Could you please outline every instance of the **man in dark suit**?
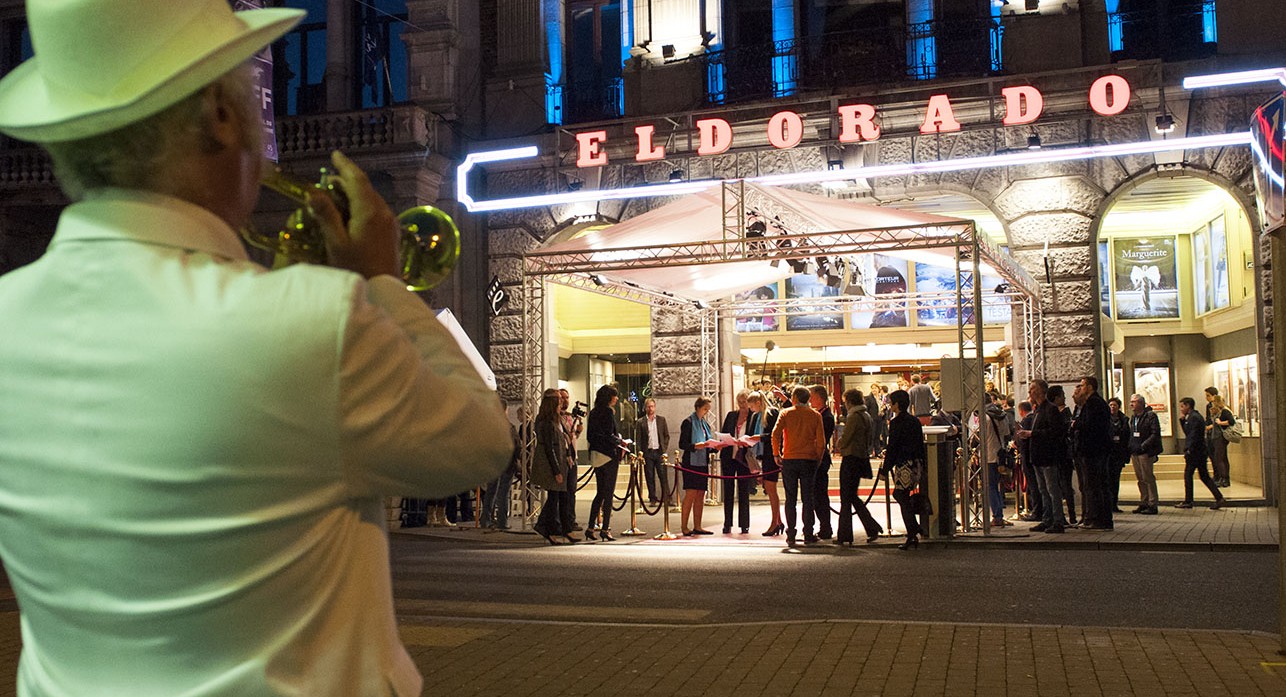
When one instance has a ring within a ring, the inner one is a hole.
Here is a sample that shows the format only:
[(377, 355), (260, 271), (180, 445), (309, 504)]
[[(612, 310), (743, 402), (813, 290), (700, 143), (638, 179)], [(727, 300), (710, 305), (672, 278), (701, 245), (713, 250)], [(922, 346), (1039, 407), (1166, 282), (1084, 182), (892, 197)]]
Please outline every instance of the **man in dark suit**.
[[(656, 415), (656, 403), (654, 398), (646, 398), (645, 403), (645, 414), (634, 422), (634, 431), (637, 445), (644, 455), (645, 469), (645, 478), (649, 502), (656, 503), (662, 499), (671, 500), (668, 473), (661, 469), (661, 457), (670, 444), (670, 435), (665, 417)], [(662, 492), (658, 498), (657, 491)]]
[(1073, 439), (1077, 461), (1077, 466), (1082, 474), (1083, 528), (1106, 530), (1113, 529), (1110, 495), (1108, 491), (1108, 461), (1112, 445), (1111, 434), (1111, 420), (1109, 407), (1098, 391), (1098, 379), (1093, 376), (1085, 376), (1074, 390), (1073, 399), (1078, 406), (1073, 423)]
[(1033, 379), (1029, 387), (1029, 399), (1033, 406), (1033, 421), (1030, 429), (1019, 429), (1017, 438), (1028, 440), (1027, 450), (1038, 477), (1044, 505), (1042, 522), (1031, 529), (1036, 532), (1063, 533), (1066, 525), (1063, 509), (1062, 479), (1060, 469), (1066, 451), (1066, 426), (1057, 406), (1047, 400), (1049, 385), (1044, 379)]

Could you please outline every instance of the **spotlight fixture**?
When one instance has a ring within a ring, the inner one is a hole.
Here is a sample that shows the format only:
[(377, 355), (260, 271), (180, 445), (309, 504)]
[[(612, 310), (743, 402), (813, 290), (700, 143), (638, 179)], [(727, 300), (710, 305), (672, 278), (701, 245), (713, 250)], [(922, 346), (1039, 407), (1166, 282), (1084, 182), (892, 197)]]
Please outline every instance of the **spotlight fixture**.
[(995, 287), (994, 292), (997, 294), (1004, 294), (1009, 293), (1013, 290), (1010, 284), (1006, 282), (1003, 282)]
[(1027, 150), (1037, 150), (1041, 149), (1042, 145), (1040, 137), (1037, 133), (1033, 132), (1027, 137)]
[(1025, 0), (1025, 7), (1026, 11), (1031, 12), (1035, 12), (1039, 10), (1040, 0)]
[(583, 184), (582, 180), (576, 179), (569, 179), (567, 183), (567, 189), (570, 191), (578, 191), (582, 188)]
[(833, 171), (836, 170), (842, 170), (844, 167), (843, 161), (839, 159), (829, 159), (827, 165), (829, 170)]
[(670, 59), (674, 57), (676, 53), (676, 47), (672, 44), (667, 44), (662, 46), (662, 54), (664, 59)]
[(1173, 115), (1167, 112), (1163, 112), (1155, 118), (1155, 131), (1159, 134), (1167, 134), (1175, 131), (1175, 121)]
[(591, 280), (598, 286), (605, 286), (608, 282), (605, 276), (601, 274), (596, 273), (591, 275)]
[(684, 175), (683, 171), (679, 169), (675, 169), (669, 174), (668, 181), (672, 183), (678, 183), (683, 181)]
[(693, 303), (696, 308), (700, 310), (706, 310), (710, 307), (705, 301), (701, 300), (695, 300)]

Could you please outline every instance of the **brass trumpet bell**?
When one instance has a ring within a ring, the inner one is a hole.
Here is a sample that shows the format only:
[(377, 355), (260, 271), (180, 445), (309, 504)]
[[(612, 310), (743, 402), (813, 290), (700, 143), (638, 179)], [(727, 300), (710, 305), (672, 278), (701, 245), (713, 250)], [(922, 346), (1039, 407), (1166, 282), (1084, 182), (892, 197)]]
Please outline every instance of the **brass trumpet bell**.
[[(311, 190), (320, 190), (332, 198), (345, 221), (349, 219), (347, 200), (342, 192), (325, 180), (325, 169), (319, 182), (312, 183), (274, 168), (265, 174), (261, 182), (263, 186), (288, 198), (300, 206), (287, 219), (286, 224), (275, 236), (261, 234), (250, 225), (241, 229), (242, 237), (251, 245), (277, 254), (279, 262), (322, 264), (328, 262), (322, 230), (304, 208)], [(450, 274), (459, 258), (461, 246), (459, 229), (449, 215), (433, 206), (424, 205), (407, 209), (398, 215), (401, 232), (399, 255), (402, 279), (411, 290), (425, 290), (438, 285)]]

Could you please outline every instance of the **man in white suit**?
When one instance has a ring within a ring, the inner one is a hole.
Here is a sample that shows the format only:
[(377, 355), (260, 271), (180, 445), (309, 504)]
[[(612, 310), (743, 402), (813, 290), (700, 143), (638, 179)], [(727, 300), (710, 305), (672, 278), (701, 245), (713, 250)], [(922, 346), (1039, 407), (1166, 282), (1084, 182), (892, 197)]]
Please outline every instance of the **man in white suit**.
[(27, 14), (35, 56), (0, 80), (0, 132), (44, 146), (73, 205), (64, 211), (45, 257), (0, 279), (0, 550), (20, 608), (23, 647), (18, 670), (18, 695), (419, 695), (422, 679), (399, 639), (394, 618), (382, 496), (444, 497), (493, 478), (507, 463), (512, 443), (494, 396), (432, 312), (397, 279), (397, 220), (358, 167), (338, 152), (331, 158), (352, 213), (346, 225), (328, 197), (316, 194), (306, 206), (320, 222), (333, 268), (301, 265), (271, 272), (247, 260), (237, 233), (256, 205), (262, 153), (260, 118), (246, 61), (301, 20), (303, 11), (277, 9), (232, 13), (225, 0), (29, 0)]

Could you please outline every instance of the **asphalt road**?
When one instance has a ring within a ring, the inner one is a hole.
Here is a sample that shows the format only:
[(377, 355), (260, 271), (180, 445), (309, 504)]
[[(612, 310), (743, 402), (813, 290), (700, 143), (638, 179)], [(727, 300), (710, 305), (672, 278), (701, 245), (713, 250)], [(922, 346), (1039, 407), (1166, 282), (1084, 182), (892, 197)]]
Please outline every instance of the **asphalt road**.
[(1278, 630), (1278, 578), (1276, 553), (1264, 552), (973, 549), (963, 546), (900, 552), (886, 544), (874, 549), (786, 551), (782, 549), (643, 544), (587, 544), (557, 547), (470, 542), (428, 537), (393, 536), (394, 594), (402, 615), (511, 618), (642, 623), (708, 623), (846, 619), (1128, 627)]

